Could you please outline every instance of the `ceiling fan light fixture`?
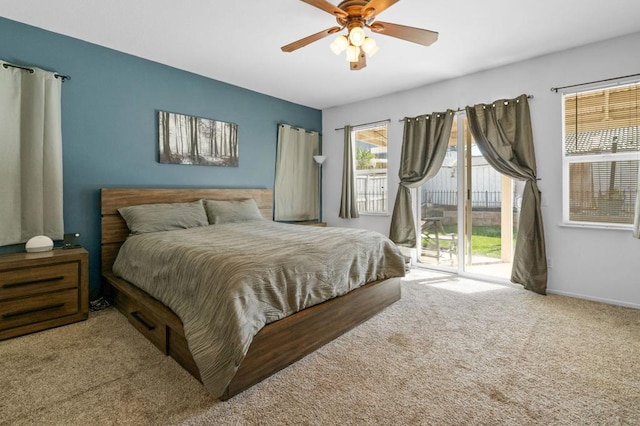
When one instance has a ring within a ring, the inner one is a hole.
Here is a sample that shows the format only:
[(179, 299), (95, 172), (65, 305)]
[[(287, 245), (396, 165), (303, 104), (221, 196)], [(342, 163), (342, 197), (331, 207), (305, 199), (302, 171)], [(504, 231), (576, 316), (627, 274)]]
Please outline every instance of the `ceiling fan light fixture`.
[(338, 26), (334, 26), (302, 38), (294, 42), (281, 47), (282, 52), (292, 52), (330, 35), (335, 35), (345, 29), (347, 34), (339, 36), (329, 45), (334, 54), (339, 55), (346, 50), (346, 60), (350, 63), (349, 70), (361, 70), (367, 66), (366, 59), (376, 54), (379, 49), (377, 42), (365, 35), (365, 28), (374, 33), (415, 43), (420, 45), (429, 46), (438, 40), (438, 32), (409, 26), (385, 22), (376, 22), (376, 16), (400, 0), (341, 0), (337, 6), (329, 0), (301, 0), (305, 3), (329, 13), (336, 19)]
[(367, 37), (361, 47), (362, 50), (370, 57), (374, 56), (375, 54), (379, 49), (379, 47), (376, 42), (373, 38)]
[(362, 27), (357, 26), (353, 28), (352, 28), (349, 33), (349, 41), (355, 46), (360, 46), (364, 43), (366, 36), (364, 31)]
[(353, 45), (349, 45), (346, 50), (346, 61), (349, 62), (358, 62), (359, 57), (360, 53), (360, 48), (357, 46)]
[(333, 52), (337, 55), (339, 55), (349, 46), (349, 42), (347, 38), (343, 35), (339, 35), (331, 44), (330, 47)]

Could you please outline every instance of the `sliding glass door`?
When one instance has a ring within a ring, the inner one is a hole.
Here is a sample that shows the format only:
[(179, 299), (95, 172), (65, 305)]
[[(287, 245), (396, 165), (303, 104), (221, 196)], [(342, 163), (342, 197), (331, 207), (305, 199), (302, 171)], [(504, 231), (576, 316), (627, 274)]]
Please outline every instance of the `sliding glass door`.
[(510, 276), (522, 186), (494, 170), (486, 161), (469, 132), (465, 115), (460, 113), (454, 122), (448, 150), (442, 168), (436, 176), (418, 190), (419, 210), (419, 261), (424, 266), (480, 277), (508, 280)]
[(415, 216), (419, 218), (418, 235), (419, 252), (418, 261), (424, 265), (453, 271), (457, 269), (459, 254), (458, 230), (459, 220), (459, 194), (458, 185), (459, 181), (458, 160), (458, 116), (454, 120), (448, 148), (441, 168), (436, 176), (418, 188), (418, 200), (419, 210)]

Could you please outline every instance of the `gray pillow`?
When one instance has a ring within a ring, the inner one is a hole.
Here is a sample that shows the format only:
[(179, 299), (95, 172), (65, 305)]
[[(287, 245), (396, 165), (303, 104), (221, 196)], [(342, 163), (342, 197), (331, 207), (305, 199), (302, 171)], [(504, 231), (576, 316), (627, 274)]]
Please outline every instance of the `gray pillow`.
[(209, 225), (207, 217), (202, 200), (189, 203), (149, 204), (126, 207), (117, 210), (126, 222), (131, 234), (140, 234), (152, 232), (175, 230)]
[(217, 224), (237, 222), (255, 221), (264, 219), (254, 199), (245, 199), (241, 200), (233, 200), (229, 201), (215, 200), (205, 200), (205, 208), (210, 224)]

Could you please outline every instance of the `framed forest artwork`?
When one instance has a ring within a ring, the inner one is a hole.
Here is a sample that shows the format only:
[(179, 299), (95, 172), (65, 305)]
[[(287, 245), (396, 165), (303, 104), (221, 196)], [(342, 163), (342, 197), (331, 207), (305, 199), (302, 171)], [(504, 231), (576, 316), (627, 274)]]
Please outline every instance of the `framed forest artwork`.
[(231, 167), (238, 167), (239, 163), (238, 150), (238, 124), (209, 119), (162, 111), (158, 111), (159, 135), (159, 162), (163, 163), (218, 166)]

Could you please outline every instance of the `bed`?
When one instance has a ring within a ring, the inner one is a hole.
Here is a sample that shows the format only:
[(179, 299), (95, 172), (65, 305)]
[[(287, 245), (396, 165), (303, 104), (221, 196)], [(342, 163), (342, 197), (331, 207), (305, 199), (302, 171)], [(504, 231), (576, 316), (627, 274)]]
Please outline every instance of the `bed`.
[[(264, 189), (190, 189), (106, 188), (101, 191), (102, 203), (102, 271), (108, 294), (115, 305), (143, 335), (164, 353), (173, 358), (192, 375), (206, 384), (196, 359), (206, 374), (208, 366), (202, 364), (198, 349), (192, 354), (188, 340), (194, 339), (185, 332), (185, 324), (192, 328), (192, 321), (183, 322), (180, 316), (165, 304), (138, 287), (113, 273), (113, 266), (119, 252), (129, 234), (129, 228), (118, 212), (120, 208), (147, 204), (192, 202), (199, 200), (232, 200), (253, 199), (265, 221), (262, 227), (271, 232), (282, 229), (283, 234), (291, 233), (294, 227), (298, 233), (324, 232), (321, 228), (274, 224), (270, 222), (272, 215), (272, 191)], [(389, 273), (392, 277), (359, 284), (356, 288), (344, 294), (302, 309), (283, 318), (268, 322), (254, 335), (228, 383), (224, 382), (224, 389), (214, 394), (222, 400), (230, 398), (310, 353), (371, 317), (400, 298), (400, 278), (403, 274), (403, 260), (399, 259), (402, 266)], [(315, 233), (314, 238), (318, 239), (324, 235)], [(190, 229), (180, 232), (195, 234)], [(215, 228), (221, 232), (225, 225)]]

